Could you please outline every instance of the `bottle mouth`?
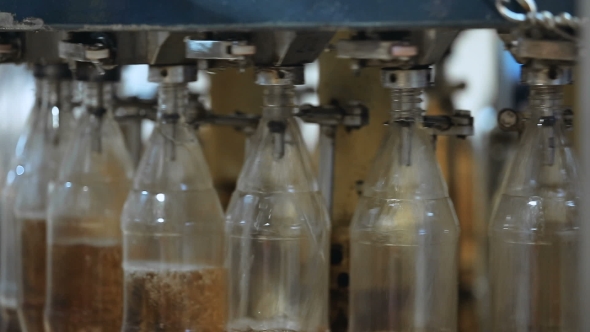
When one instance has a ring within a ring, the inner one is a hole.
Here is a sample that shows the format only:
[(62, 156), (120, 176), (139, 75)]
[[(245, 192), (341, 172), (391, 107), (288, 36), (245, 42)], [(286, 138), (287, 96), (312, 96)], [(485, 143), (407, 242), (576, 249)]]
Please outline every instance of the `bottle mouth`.
[(296, 107), (294, 106), (278, 106), (280, 107), (272, 106), (274, 107), (265, 106), (262, 113), (263, 118), (278, 120), (282, 119), (286, 119), (294, 116)]

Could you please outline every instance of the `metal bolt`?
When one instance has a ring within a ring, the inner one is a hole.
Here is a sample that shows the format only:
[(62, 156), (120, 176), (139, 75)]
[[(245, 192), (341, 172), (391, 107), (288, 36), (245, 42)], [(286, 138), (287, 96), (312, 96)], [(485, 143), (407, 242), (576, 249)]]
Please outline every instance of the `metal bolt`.
[(506, 108), (506, 109), (501, 110), (498, 115), (498, 123), (501, 129), (506, 130), (510, 130), (516, 127), (517, 124), (519, 120), (519, 116), (518, 115), (514, 110)]

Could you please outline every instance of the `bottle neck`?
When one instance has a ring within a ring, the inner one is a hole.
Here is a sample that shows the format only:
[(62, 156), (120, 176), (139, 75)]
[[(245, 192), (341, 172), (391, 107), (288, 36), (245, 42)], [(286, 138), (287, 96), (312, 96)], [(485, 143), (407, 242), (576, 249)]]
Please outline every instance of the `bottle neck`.
[(89, 113), (96, 116), (101, 117), (112, 107), (112, 84), (103, 82), (85, 82), (82, 84), (83, 94), (83, 104), (86, 108)]
[(91, 148), (94, 153), (102, 153), (103, 148), (102, 145), (102, 129), (104, 116), (108, 114), (108, 110), (112, 107), (112, 84), (103, 82), (83, 82), (82, 86), (83, 94), (83, 104), (91, 118), (89, 120), (91, 140)]
[(295, 89), (293, 85), (269, 85), (263, 87), (263, 118), (270, 120), (284, 120), (292, 118), (296, 107), (295, 96)]
[(49, 79), (44, 79), (41, 81), (42, 87), (42, 103), (44, 108), (50, 109), (54, 106), (59, 106), (60, 100), (61, 88), (59, 80)]
[(45, 85), (45, 80), (42, 78), (36, 78), (35, 81), (35, 105), (34, 110), (39, 111), (42, 105), (43, 101)]
[(391, 122), (404, 118), (411, 118), (416, 120), (422, 116), (423, 112), (421, 107), (423, 88), (413, 88), (409, 89), (391, 89), (391, 100), (392, 104), (391, 109)]
[(45, 142), (50, 142), (55, 145), (61, 144), (63, 136), (67, 135), (71, 128), (71, 123), (73, 116), (71, 105), (71, 88), (66, 84), (70, 82), (56, 79), (46, 78), (37, 79), (37, 98), (39, 99), (38, 116), (38, 123), (37, 128), (42, 128)]
[(529, 103), (529, 108), (533, 117), (544, 117), (560, 115), (563, 110), (563, 86), (530, 86)]
[(58, 84), (59, 84), (59, 95), (60, 111), (69, 113), (73, 113), (73, 88), (74, 88), (72, 80), (60, 80)]
[(161, 121), (165, 121), (172, 117), (178, 118), (179, 117), (186, 112), (188, 101), (188, 91), (185, 83), (162, 83), (159, 88), (158, 93), (158, 116)]
[(530, 129), (538, 130), (541, 136), (542, 156), (542, 162), (543, 166), (548, 166), (551, 170), (555, 164), (557, 156), (557, 142), (561, 142), (566, 137), (561, 137), (560, 126), (559, 122), (562, 118), (562, 114), (564, 109), (563, 102), (563, 86), (530, 86), (529, 107), (531, 115), (531, 120), (529, 126)]

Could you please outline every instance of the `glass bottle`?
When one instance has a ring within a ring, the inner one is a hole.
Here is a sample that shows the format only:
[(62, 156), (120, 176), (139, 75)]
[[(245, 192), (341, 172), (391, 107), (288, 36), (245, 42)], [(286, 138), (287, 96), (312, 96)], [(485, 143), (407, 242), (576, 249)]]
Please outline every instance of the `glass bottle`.
[(33, 120), (28, 138), (22, 148), (22, 153), (18, 159), (14, 169), (15, 176), (10, 189), (13, 199), (10, 208), (14, 209), (14, 215), (16, 219), (17, 268), (18, 288), (18, 310), (21, 327), (26, 332), (44, 331), (43, 316), (46, 291), (46, 219), (49, 185), (55, 178), (67, 143), (71, 140), (75, 124), (72, 108), (70, 72), (65, 64), (59, 65), (36, 66), (35, 71), (46, 75), (41, 80), (42, 100), (38, 117)]
[[(110, 332), (121, 330), (123, 307), (123, 283), (120, 217), (125, 198), (129, 190), (132, 173), (132, 162), (125, 148), (121, 132), (113, 118), (111, 109), (112, 85), (110, 81), (118, 78), (117, 72), (108, 72), (103, 76), (96, 75), (83, 83), (85, 112), (79, 122), (74, 138), (68, 147), (48, 206), (48, 275), (45, 320), (47, 332)], [(83, 75), (79, 64), (75, 75)], [(107, 81), (95, 81), (100, 78)]]
[(188, 101), (186, 83), (161, 83), (159, 90), (159, 109), (158, 120), (139, 165), (131, 191), (127, 198), (121, 218), (124, 240), (124, 259), (125, 293), (123, 332), (182, 331), (225, 331), (227, 304), (224, 232), (225, 225), (222, 208), (200, 146), (193, 129), (186, 125), (182, 117)]
[(492, 302), (492, 317), (493, 331), (507, 331), (570, 332), (579, 331), (578, 324), (579, 299), (577, 290), (579, 269), (579, 226), (576, 216), (577, 189), (575, 183), (577, 176), (576, 161), (565, 133), (566, 127), (564, 123), (561, 86), (532, 86), (530, 93), (530, 117), (527, 121), (516, 155), (506, 175), (502, 191), (493, 213), (489, 229), (490, 243), (490, 282)]
[(432, 136), (422, 125), (421, 88), (394, 88), (392, 92), (392, 110), (387, 132), (368, 175), (351, 224), (350, 309), (349, 331), (457, 331), (457, 285), (459, 225), (444, 180), (436, 159)]
[(230, 297), (229, 331), (327, 331), (328, 279), (328, 251), (330, 232), (328, 214), (311, 167), (310, 158), (293, 115), (294, 107), (294, 87), (290, 85), (264, 86), (264, 103), (262, 119), (252, 140), (250, 152), (239, 177), (236, 189), (229, 204), (226, 220), (229, 249), (228, 253)]
[(1, 238), (0, 243), (0, 298), (1, 316), (0, 332), (16, 332), (21, 331), (17, 310), (18, 285), (17, 270), (17, 259), (16, 240), (17, 236), (16, 223), (13, 206), (14, 206), (14, 195), (13, 184), (17, 176), (17, 172), (16, 168), (23, 153), (24, 147), (29, 140), (35, 123), (41, 123), (43, 118), (41, 110), (42, 101), (44, 94), (43, 89), (44, 85), (42, 76), (39, 72), (35, 81), (36, 86), (35, 101), (23, 133), (19, 137), (15, 151), (11, 161), (11, 166), (6, 176), (3, 180), (3, 187), (0, 199), (0, 207), (1, 225), (0, 234)]

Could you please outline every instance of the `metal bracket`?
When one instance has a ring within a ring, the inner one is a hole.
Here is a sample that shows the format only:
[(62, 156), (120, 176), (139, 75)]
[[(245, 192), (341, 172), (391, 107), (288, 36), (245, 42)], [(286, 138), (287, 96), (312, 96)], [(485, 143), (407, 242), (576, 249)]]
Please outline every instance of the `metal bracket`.
[(342, 107), (335, 99), (330, 104), (323, 106), (313, 106), (308, 104), (300, 106), (299, 111), (296, 115), (304, 121), (311, 123), (316, 123), (323, 126), (334, 126), (343, 125), (347, 130), (358, 129), (368, 124), (369, 120), (369, 109), (361, 103), (356, 101), (351, 101)]
[(474, 120), (469, 111), (462, 110), (458, 110), (451, 116), (423, 116), (423, 126), (432, 130), (432, 135), (437, 136), (455, 136), (459, 138), (465, 138), (474, 134), (474, 129), (473, 124)]
[(337, 42), (336, 46), (336, 50), (339, 58), (366, 59), (387, 61), (398, 60), (407, 60), (410, 58), (418, 55), (418, 48), (414, 46), (398, 41), (366, 40), (342, 40)]
[(73, 43), (65, 41), (59, 41), (59, 53), (61, 57), (66, 59), (75, 61), (88, 62), (98, 61), (110, 58), (110, 50), (103, 45), (88, 45), (77, 43)]
[[(253, 134), (260, 120), (260, 116), (256, 115), (251, 115), (238, 112), (232, 115), (221, 115), (215, 114), (211, 111), (206, 109), (204, 105), (199, 100), (199, 95), (195, 94), (189, 94), (189, 104), (187, 108), (186, 114), (183, 115), (187, 124), (197, 129), (199, 126), (208, 124), (213, 125), (233, 127), (238, 130), (248, 135)], [(157, 121), (157, 100), (153, 99), (148, 100), (144, 100), (136, 98), (128, 98), (126, 99), (118, 99), (114, 101), (114, 116), (117, 121), (122, 121), (136, 119), (145, 119), (153, 121)]]
[(394, 67), (407, 66), (419, 53), (418, 47), (414, 45), (410, 45), (406, 42), (400, 41), (368, 40), (340, 40), (335, 46), (338, 58), (351, 59), (351, 68), (357, 75), (362, 67)]
[(248, 41), (221, 41), (203, 40), (185, 39), (186, 51), (186, 57), (192, 59), (200, 59), (207, 60), (211, 59), (236, 61), (243, 60), (248, 56), (254, 55), (256, 52), (256, 47), (253, 45), (248, 45)]

